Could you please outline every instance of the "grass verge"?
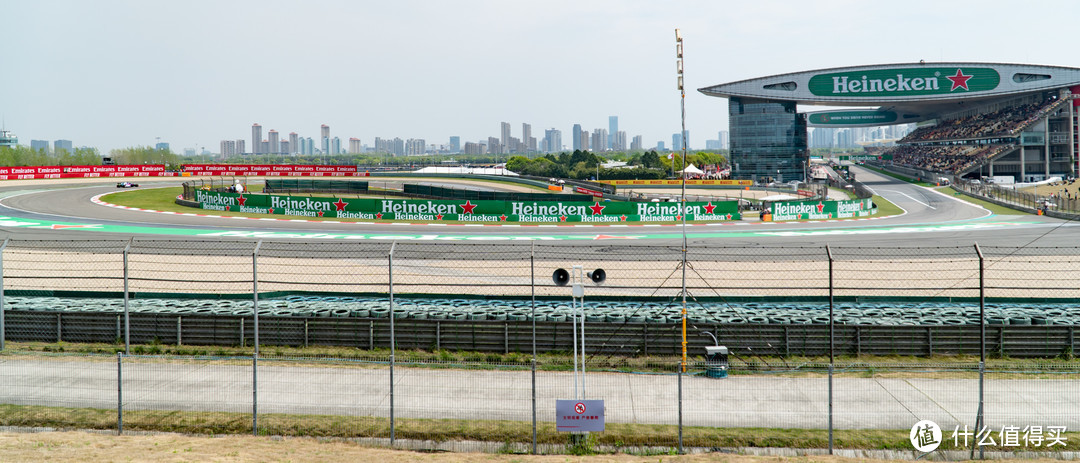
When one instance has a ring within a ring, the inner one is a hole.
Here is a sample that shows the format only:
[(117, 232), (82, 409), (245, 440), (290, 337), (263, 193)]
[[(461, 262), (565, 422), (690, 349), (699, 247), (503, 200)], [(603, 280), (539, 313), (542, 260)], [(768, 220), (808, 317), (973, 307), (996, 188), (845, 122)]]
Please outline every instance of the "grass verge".
[[(528, 421), (396, 418), (394, 425), (395, 438), (437, 442), (464, 440), (516, 444), (531, 444), (533, 427)], [(382, 417), (285, 414), (259, 414), (259, 435), (324, 438), (390, 438), (390, 420)], [(715, 449), (722, 448), (771, 447), (792, 448), (828, 448), (828, 433), (826, 429), (751, 428), (728, 428), (683, 426), (683, 446)], [(125, 431), (167, 432), (202, 435), (251, 434), (252, 419), (250, 413), (133, 410), (123, 412), (123, 427)], [(31, 405), (0, 405), (0, 426), (109, 430), (117, 428), (117, 410), (35, 406)], [(634, 452), (635, 448), (676, 448), (679, 429), (676, 425), (607, 423), (603, 432), (589, 434), (592, 448), (585, 453)], [(843, 449), (910, 450), (909, 429), (895, 430), (834, 430), (834, 446)], [(537, 426), (537, 444), (570, 445), (569, 434), (557, 432), (552, 422), (539, 422)], [(952, 430), (943, 430), (941, 450), (964, 450), (951, 437)], [(987, 451), (1016, 451), (1018, 447), (986, 446)], [(1065, 432), (1065, 442), (1080, 440), (1080, 432)], [(1026, 450), (1065, 451), (1067, 447), (1059, 445)]]
[(980, 206), (988, 210), (997, 215), (1031, 215), (1030, 213), (1010, 208), (986, 201), (970, 196), (962, 194), (961, 192), (953, 187), (936, 188), (944, 193), (950, 194), (957, 199)]
[[(836, 359), (837, 375), (853, 377), (908, 375), (922, 377), (932, 374), (936, 377), (969, 377), (979, 360), (977, 356), (938, 355), (932, 356), (852, 356), (838, 355)], [(518, 352), (501, 353), (437, 350), (432, 351), (397, 349), (395, 353), (396, 361), (420, 368), (477, 368), (526, 369), (531, 368), (531, 354)], [(261, 358), (298, 360), (309, 359), (313, 365), (336, 367), (341, 364), (320, 362), (324, 360), (388, 361), (391, 351), (386, 348), (367, 350), (345, 347), (321, 346), (304, 347), (260, 345)], [(779, 374), (794, 375), (821, 375), (821, 366), (828, 364), (828, 357), (755, 355), (751, 357), (733, 354), (731, 375)], [(1051, 377), (1059, 379), (1080, 375), (1080, 360), (1070, 355), (1057, 358), (987, 358), (986, 369), (998, 375), (1014, 375), (1025, 378)], [(591, 355), (586, 359), (591, 368), (615, 372), (640, 373), (674, 373), (681, 360), (680, 356), (649, 356), (627, 357), (603, 355)], [(131, 346), (133, 355), (224, 358), (249, 357), (253, 354), (253, 347), (221, 346), (194, 346), (153, 343)], [(124, 350), (122, 344), (9, 342), (1, 355), (34, 355), (38, 354), (113, 355)], [(537, 369), (543, 371), (569, 371), (573, 369), (572, 354), (564, 352), (549, 352), (537, 354)], [(704, 356), (691, 353), (688, 358), (692, 368), (699, 368)]]

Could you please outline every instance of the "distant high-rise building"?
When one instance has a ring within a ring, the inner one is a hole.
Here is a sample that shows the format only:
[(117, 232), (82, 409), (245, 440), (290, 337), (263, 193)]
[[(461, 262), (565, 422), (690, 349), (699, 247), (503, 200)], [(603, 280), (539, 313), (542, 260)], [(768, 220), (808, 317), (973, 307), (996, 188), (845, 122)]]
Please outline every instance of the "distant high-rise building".
[(46, 153), (50, 152), (49, 151), (49, 142), (46, 140), (31, 140), (31, 148), (34, 150), (40, 150)]
[(626, 131), (618, 131), (612, 138), (612, 144), (611, 149), (615, 151), (627, 151)]
[(535, 151), (535, 147), (530, 145), (531, 131), (531, 125), (527, 123), (522, 123), (522, 137), (521, 139), (524, 145), (518, 152), (525, 153), (532, 151)]
[(664, 141), (658, 141), (657, 143), (656, 150), (659, 151), (664, 151), (666, 150)]
[(486, 154), (503, 154), (503, 147), (499, 139), (494, 137), (488, 137), (487, 143)]
[(483, 154), (483, 144), (475, 142), (465, 142), (463, 154)]
[(282, 154), (286, 154), (290, 152), (291, 146), (289, 140), (281, 140), (280, 143), (280, 153)]
[(58, 154), (63, 150), (72, 155), (74, 152), (72, 141), (68, 140), (55, 140), (53, 144), (54, 152)]
[(261, 154), (260, 150), (261, 146), (262, 138), (262, 127), (258, 123), (254, 123), (252, 127), (252, 154)]
[[(682, 151), (684, 147), (683, 144), (683, 138), (678, 132), (672, 135), (673, 144), (672, 149), (674, 151)], [(686, 137), (687, 143), (685, 148), (689, 150), (689, 142), (688, 144), (689, 136), (689, 131), (685, 131), (684, 133)]]
[(270, 147), (269, 141), (264, 139), (260, 142), (259, 147), (259, 153), (262, 154), (266, 154), (270, 152), (269, 145)]
[(236, 149), (236, 141), (232, 140), (222, 140), (220, 143), (220, 153), (221, 158), (226, 158), (237, 154)]
[(330, 151), (330, 129), (328, 125), (322, 124), (320, 128), (320, 134), (322, 153), (327, 155)]
[(618, 116), (609, 116), (609, 125), (607, 143), (607, 148), (617, 150), (614, 145), (615, 138), (618, 132)]
[(643, 139), (641, 135), (636, 135), (633, 139), (630, 146), (630, 151), (643, 151)]
[(279, 134), (276, 130), (272, 129), (268, 131), (268, 136), (269, 148), (268, 153), (274, 154), (278, 154), (282, 152), (280, 144)]
[(426, 141), (423, 139), (407, 139), (405, 146), (405, 155), (423, 155), (426, 151)]
[(351, 154), (363, 153), (363, 150), (360, 138), (351, 137), (349, 140), (349, 147), (348, 152)]
[(580, 124), (574, 124), (572, 130), (572, 150), (579, 150), (583, 149), (583, 146), (587, 146), (587, 140), (584, 144), (582, 141), (582, 134), (583, 132)]
[(299, 152), (300, 146), (298, 134), (295, 132), (291, 132), (289, 135), (289, 147), (288, 154), (296, 154)]
[(561, 148), (562, 144), (561, 137), (561, 131), (554, 128), (545, 130), (544, 145), (544, 152), (558, 152)]
[(242, 154), (246, 153), (245, 147), (246, 141), (247, 140), (242, 139), (238, 139), (235, 144), (236, 154)]
[(332, 155), (337, 155), (342, 153), (341, 145), (341, 141), (339, 137), (332, 137), (331, 141), (329, 153)]
[(164, 151), (168, 151), (170, 150), (169, 145), (169, 143), (165, 142), (160, 142), (155, 144), (155, 150)]
[(718, 140), (720, 141), (721, 149), (729, 149), (729, 131), (719, 131), (718, 136)]
[[(505, 150), (509, 151), (509, 146), (511, 135), (511, 128), (509, 122), (500, 122), (500, 136), (499, 141), (502, 146)], [(491, 149), (489, 145), (489, 152)]]
[(607, 149), (606, 145), (608, 137), (605, 129), (601, 129), (597, 128), (599, 129), (594, 129), (591, 137), (592, 145), (592, 152), (599, 152), (606, 151)]
[(461, 151), (460, 136), (451, 136), (449, 140), (449, 151), (452, 153), (458, 153)]

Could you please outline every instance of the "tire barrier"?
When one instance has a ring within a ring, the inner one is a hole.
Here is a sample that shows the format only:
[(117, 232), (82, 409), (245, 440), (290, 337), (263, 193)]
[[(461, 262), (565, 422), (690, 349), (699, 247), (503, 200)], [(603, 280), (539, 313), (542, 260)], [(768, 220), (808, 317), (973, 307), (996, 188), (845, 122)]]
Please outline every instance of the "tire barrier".
[[(840, 325), (917, 326), (955, 326), (978, 325), (979, 309), (976, 304), (954, 303), (879, 303), (864, 304), (842, 303), (834, 307), (835, 322)], [(780, 303), (750, 302), (737, 304), (705, 302), (687, 306), (687, 321), (699, 324), (743, 324), (828, 325), (828, 306), (820, 303)], [(448, 299), (395, 298), (394, 319), (441, 319), (483, 321), (533, 321), (533, 308), (530, 300)], [(260, 316), (312, 318), (388, 318), (390, 314), (389, 298), (376, 298), (294, 295), (281, 298), (259, 300)], [(1046, 325), (1080, 325), (1080, 306), (1064, 303), (988, 303), (986, 307), (987, 324), (1021, 326)], [(584, 304), (586, 323), (636, 323), (669, 324), (681, 321), (681, 304), (665, 302), (617, 302), (589, 301)], [(134, 313), (222, 316), (251, 316), (251, 301), (234, 299), (134, 299), (129, 301), (129, 312)], [(113, 299), (38, 297), (5, 297), (9, 310), (45, 312), (123, 313), (123, 302)], [(536, 302), (536, 321), (563, 322), (573, 317), (573, 308), (565, 303), (547, 300)]]
[[(531, 352), (534, 340), (538, 352), (567, 352), (575, 348), (572, 325), (564, 313), (549, 313), (544, 321), (533, 322), (514, 320), (468, 320), (466, 312), (430, 312), (418, 317), (394, 319), (394, 338), (399, 349), (452, 350), (507, 353)], [(980, 326), (939, 322), (918, 326), (913, 321), (892, 325), (835, 325), (834, 343), (837, 355), (978, 355), (980, 348)], [(829, 325), (809, 323), (757, 323), (733, 320), (726, 323), (692, 323), (688, 331), (689, 353), (697, 358), (714, 340), (702, 332), (710, 332), (737, 357), (805, 355), (820, 356), (829, 354)], [(309, 316), (275, 315), (274, 310), (260, 311), (259, 338), (262, 346), (333, 346), (366, 349), (388, 348), (391, 337), (389, 309), (382, 309), (382, 318), (334, 317), (331, 310), (309, 312)], [(131, 343), (136, 344), (224, 346), (253, 346), (255, 324), (249, 309), (245, 315), (143, 310), (129, 314)], [(56, 311), (40, 310), (6, 310), (5, 339), (15, 342), (50, 342), (103, 343), (123, 348), (124, 316), (116, 311), (73, 310)], [(586, 322), (588, 355), (614, 355), (621, 356), (680, 355), (682, 325), (673, 317), (654, 315), (641, 322)], [(1015, 357), (1052, 357), (1073, 355), (1076, 347), (1074, 325), (987, 325), (986, 330), (986, 351), (992, 355)]]

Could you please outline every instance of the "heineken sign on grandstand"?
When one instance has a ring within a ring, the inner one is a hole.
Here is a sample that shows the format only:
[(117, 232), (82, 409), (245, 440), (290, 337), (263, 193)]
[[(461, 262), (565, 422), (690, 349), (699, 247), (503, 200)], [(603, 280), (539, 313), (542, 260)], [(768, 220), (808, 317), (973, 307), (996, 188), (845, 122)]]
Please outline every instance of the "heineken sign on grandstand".
[(864, 154), (862, 155), (840, 155), (839, 158), (842, 161), (864, 161), (887, 160), (893, 160), (893, 154), (886, 154), (876, 155)]
[[(670, 222), (682, 219), (682, 210), (679, 203), (590, 202), (459, 200), (455, 201), (441, 200), (354, 198), (335, 198), (254, 194), (239, 194), (197, 190), (195, 198), (202, 209), (248, 213), (312, 217), (433, 222), (454, 221), (482, 223), (515, 222), (543, 224), (572, 222), (587, 223), (653, 222)], [(717, 201), (713, 202), (688, 202), (686, 208), (686, 221), (727, 221), (740, 219), (736, 201)]]
[(995, 69), (980, 67), (912, 67), (908, 68), (877, 69), (857, 71), (849, 71), (815, 75), (809, 79), (808, 88), (811, 94), (818, 96), (856, 97), (892, 97), (955, 94), (994, 90), (1000, 82), (1000, 76)]
[(863, 217), (873, 215), (875, 211), (871, 198), (859, 200), (835, 201), (813, 201), (779, 202), (770, 205), (769, 210), (774, 221), (786, 221), (791, 220), (845, 218)]

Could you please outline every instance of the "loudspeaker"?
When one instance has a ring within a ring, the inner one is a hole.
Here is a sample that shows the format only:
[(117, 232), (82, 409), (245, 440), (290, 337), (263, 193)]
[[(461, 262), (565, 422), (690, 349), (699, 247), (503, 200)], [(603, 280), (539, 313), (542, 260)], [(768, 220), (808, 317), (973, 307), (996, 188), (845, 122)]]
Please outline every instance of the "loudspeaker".
[(603, 283), (606, 279), (606, 272), (602, 269), (596, 269), (586, 274), (594, 283), (598, 284)]
[(553, 272), (552, 279), (555, 284), (559, 286), (565, 286), (570, 280), (570, 274), (567, 270), (559, 268), (561, 269), (557, 269)]

